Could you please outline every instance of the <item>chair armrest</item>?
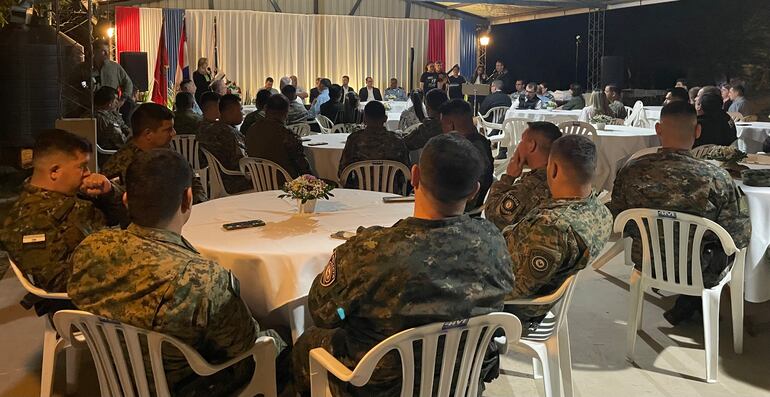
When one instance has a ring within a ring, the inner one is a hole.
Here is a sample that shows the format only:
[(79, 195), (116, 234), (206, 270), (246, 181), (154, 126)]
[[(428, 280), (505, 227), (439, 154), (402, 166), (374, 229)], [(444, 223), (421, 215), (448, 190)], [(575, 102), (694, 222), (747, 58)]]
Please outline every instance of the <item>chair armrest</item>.
[(549, 296), (540, 297), (532, 299), (520, 299), (505, 301), (505, 305), (547, 305), (555, 303), (560, 299), (555, 298), (551, 295), (547, 295)]
[(36, 295), (42, 298), (57, 300), (70, 300), (70, 299), (67, 293), (41, 293)]
[(219, 169), (221, 170), (223, 174), (233, 176), (245, 176), (245, 174), (243, 172), (239, 171), (234, 171), (226, 169), (223, 167)]
[(260, 369), (260, 367), (263, 363), (257, 359), (260, 354), (265, 347), (266, 343), (272, 345), (273, 361), (277, 355), (277, 351), (273, 337), (263, 336), (258, 338), (250, 349), (227, 361), (220, 364), (213, 365), (207, 362), (204, 362), (205, 366), (207, 367), (205, 371), (199, 371), (193, 367), (193, 368), (198, 375), (205, 376), (209, 376), (215, 373), (232, 366), (243, 360), (253, 356), (257, 362), (259, 364), (255, 370)]
[(314, 348), (309, 352), (311, 361), (315, 361), (337, 378), (345, 382), (349, 382), (352, 378), (353, 372), (323, 348)]

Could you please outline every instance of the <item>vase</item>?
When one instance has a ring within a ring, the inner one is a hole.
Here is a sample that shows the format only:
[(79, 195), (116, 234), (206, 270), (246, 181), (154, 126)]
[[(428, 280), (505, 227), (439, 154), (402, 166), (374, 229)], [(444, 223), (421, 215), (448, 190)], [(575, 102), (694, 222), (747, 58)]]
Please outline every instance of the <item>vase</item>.
[(606, 123), (596, 123), (596, 129), (601, 131), (605, 130), (606, 126)]
[(298, 211), (299, 214), (311, 214), (315, 212), (316, 202), (318, 200), (312, 199), (313, 200), (308, 200), (303, 204), (301, 199), (297, 199), (297, 203)]

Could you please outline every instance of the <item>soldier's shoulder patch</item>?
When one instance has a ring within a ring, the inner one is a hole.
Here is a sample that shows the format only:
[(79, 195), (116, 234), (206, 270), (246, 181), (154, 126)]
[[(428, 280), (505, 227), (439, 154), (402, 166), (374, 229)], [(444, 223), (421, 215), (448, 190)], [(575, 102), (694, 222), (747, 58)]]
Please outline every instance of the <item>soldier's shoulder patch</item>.
[(530, 261), (529, 266), (531, 271), (533, 275), (538, 276), (545, 276), (548, 272), (551, 267), (555, 265), (555, 259), (553, 255), (544, 250), (534, 249), (530, 256)]
[(336, 280), (337, 273), (336, 256), (336, 252), (334, 252), (322, 273), (320, 283), (324, 287), (328, 287), (332, 285)]
[(516, 208), (520, 207), (520, 202), (516, 196), (512, 194), (507, 194), (502, 203), (501, 210), (502, 213), (508, 215), (512, 214)]

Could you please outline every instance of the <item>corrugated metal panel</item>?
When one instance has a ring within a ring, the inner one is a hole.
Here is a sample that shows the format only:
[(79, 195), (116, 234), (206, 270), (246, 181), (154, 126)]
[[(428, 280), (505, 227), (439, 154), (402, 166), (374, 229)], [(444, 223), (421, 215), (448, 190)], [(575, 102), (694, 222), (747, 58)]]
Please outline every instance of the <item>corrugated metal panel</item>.
[(286, 13), (305, 14), (313, 14), (313, 0), (276, 0), (278, 4), (282, 11)]
[(437, 10), (436, 10), (421, 6), (418, 4), (413, 3), (411, 11), (411, 18), (428, 19), (459, 19), (451, 15)]
[(274, 10), (268, 0), (214, 0), (214, 9), (223, 10), (245, 10), (264, 11), (269, 12)]

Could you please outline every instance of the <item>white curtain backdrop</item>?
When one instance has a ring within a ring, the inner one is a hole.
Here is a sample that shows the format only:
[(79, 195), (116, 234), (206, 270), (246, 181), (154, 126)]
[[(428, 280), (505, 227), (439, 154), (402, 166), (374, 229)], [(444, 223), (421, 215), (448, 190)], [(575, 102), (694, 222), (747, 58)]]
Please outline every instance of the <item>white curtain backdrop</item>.
[(445, 35), (446, 45), (445, 49), (446, 63), (445, 68), (448, 72), (451, 67), (456, 64), (459, 64), (460, 58), (460, 20), (445, 20)]
[(376, 86), (384, 89), (390, 77), (396, 77), (405, 89), (409, 71), (409, 51), (413, 46), (415, 51), (414, 78), (418, 79), (425, 61), (428, 25), (427, 20), (318, 15), (309, 15), (221, 10), (186, 10), (186, 16), (190, 65), (193, 70), (199, 57), (208, 57), (213, 67), (214, 44), (213, 31), (216, 16), (219, 57), (219, 70), (241, 87), (246, 98), (253, 98), (268, 76), (274, 77), (276, 89), (281, 76), (296, 74), (300, 85), (307, 90), (315, 86), (315, 77), (327, 77), (339, 84), (343, 75), (349, 75), (351, 87), (360, 88), (367, 76), (373, 77)]
[(152, 93), (154, 82), (154, 75), (162, 23), (163, 21), (163, 10), (158, 8), (140, 8), (140, 51), (147, 52), (148, 66), (148, 92)]

